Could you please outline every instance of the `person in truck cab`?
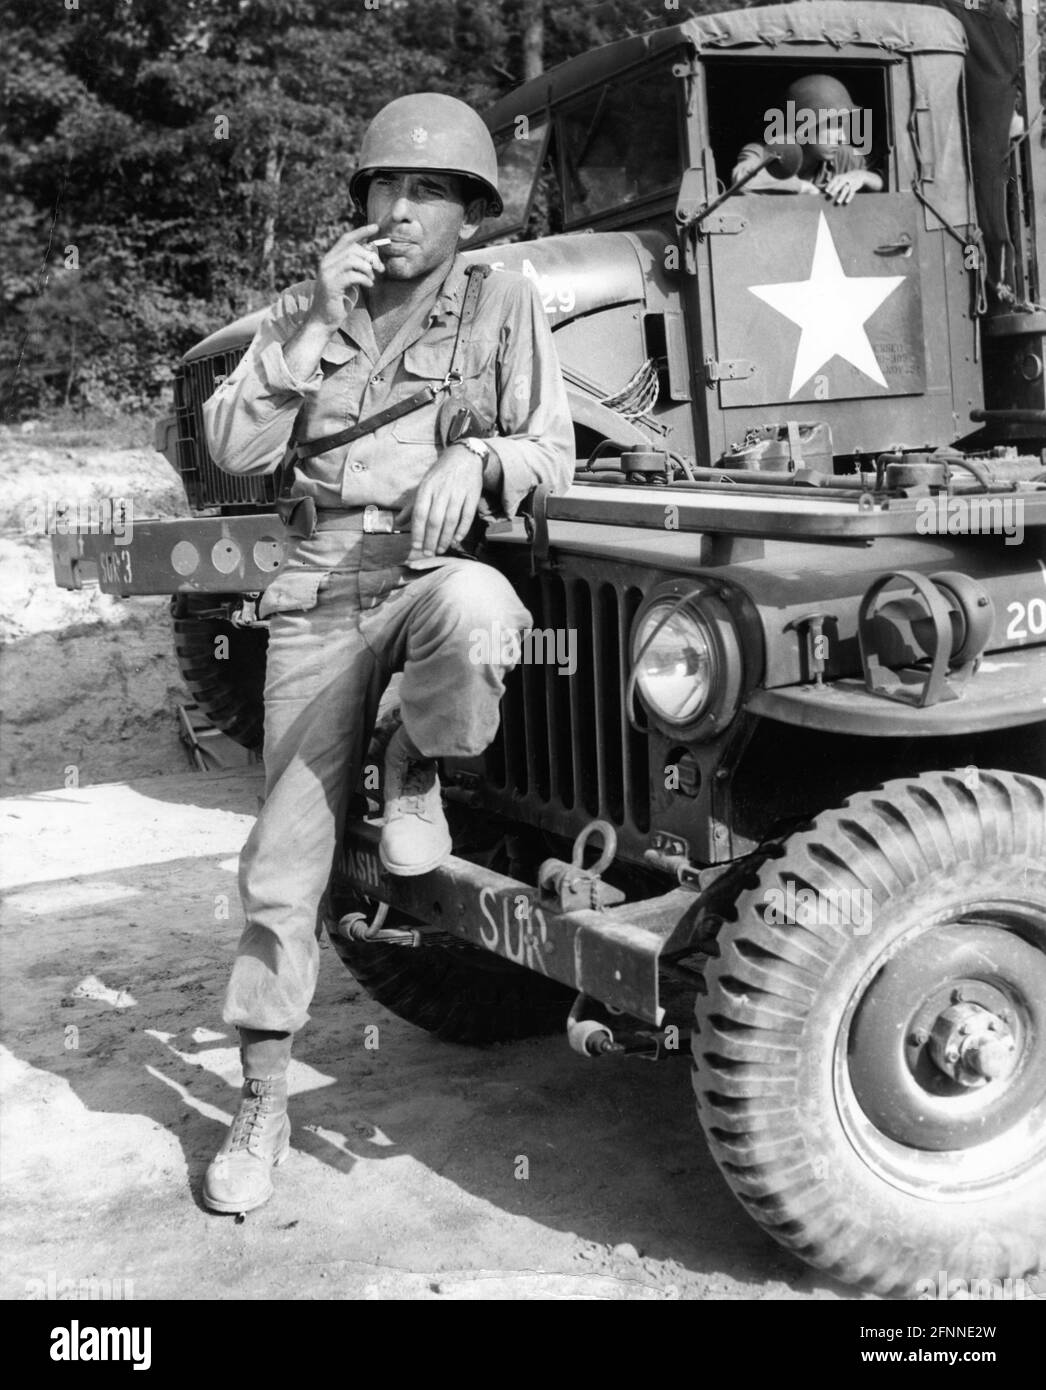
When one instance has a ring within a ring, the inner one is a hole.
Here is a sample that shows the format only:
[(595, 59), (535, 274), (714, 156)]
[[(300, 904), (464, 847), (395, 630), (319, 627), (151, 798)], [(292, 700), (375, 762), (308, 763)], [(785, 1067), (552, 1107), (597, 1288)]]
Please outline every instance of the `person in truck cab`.
[(797, 143), (802, 153), (802, 163), (797, 173), (788, 179), (774, 178), (766, 169), (761, 170), (745, 186), (745, 191), (823, 195), (838, 206), (848, 204), (859, 191), (882, 191), (883, 178), (867, 165), (867, 152), (855, 147), (855, 131), (865, 127), (845, 85), (837, 79), (823, 73), (801, 77), (788, 86), (782, 112), (767, 113), (767, 143), (753, 142), (742, 147), (731, 176), (734, 183), (781, 143)]
[(402, 724), (388, 746), (382, 784), (385, 814), (379, 857), (390, 874), (420, 875), (437, 867), (452, 850), (434, 761), (441, 756), (477, 756), (497, 731), (506, 665), (505, 643), (490, 643), (491, 660), (474, 660), (476, 632), (521, 632), (532, 621), (506, 578), (461, 550), (481, 502), (509, 518), (536, 484), (566, 489), (574, 468), (574, 440), (566, 393), (541, 300), (530, 280), (515, 273), (468, 269), (459, 252), (487, 213), (501, 213), (495, 150), (487, 129), (472, 108), (444, 94), (414, 94), (389, 103), (369, 125), (349, 191), (367, 224), (342, 236), (322, 260), (315, 280), (289, 288), (266, 317), (242, 362), (204, 406), (208, 445), (218, 465), (233, 474), (268, 474), (293, 461), (290, 531), (297, 539), (259, 607), (270, 623), (265, 694), (265, 803), (240, 857), (240, 888), (245, 918), (222, 1016), (240, 1031), (244, 1086), (230, 1132), (204, 1178), (203, 1201), (214, 1211), (238, 1213), (259, 1206), (273, 1194), (271, 1171), (288, 1153), (287, 1076), (293, 1035), (306, 1023), (318, 973), (318, 911), (350, 798), (357, 788), (382, 691), (399, 670)]

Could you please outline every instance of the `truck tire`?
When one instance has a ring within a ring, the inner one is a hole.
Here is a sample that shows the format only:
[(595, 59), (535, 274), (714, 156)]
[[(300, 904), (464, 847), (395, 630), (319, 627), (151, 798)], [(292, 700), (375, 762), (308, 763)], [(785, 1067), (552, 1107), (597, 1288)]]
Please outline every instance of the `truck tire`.
[(776, 1240), (822, 1271), (883, 1295), (937, 1297), (942, 1289), (967, 1292), (980, 1279), (981, 1296), (1005, 1297), (1005, 1284), (1046, 1264), (1046, 781), (1026, 775), (971, 768), (901, 779), (855, 797), (791, 837), (735, 904), (736, 918), (721, 931), (696, 1008), (692, 1071), (699, 1117), (720, 1171), (747, 1210)]
[[(213, 725), (247, 749), (260, 749), (263, 741), (265, 663), (268, 635), (264, 628), (237, 627), (226, 620), (205, 615), (222, 602), (222, 596), (207, 594), (176, 594), (171, 603), (175, 650), (182, 677), (195, 701)], [(220, 637), (227, 639), (228, 656), (218, 659), (216, 641)]]
[[(346, 912), (359, 911), (370, 917), (379, 906), (333, 876), (327, 909), (328, 936), (341, 961), (372, 998), (402, 1019), (451, 1043), (478, 1045), (514, 1041), (564, 1030), (575, 991), (446, 933), (425, 932), (419, 946), (394, 945), (348, 938), (336, 926)], [(366, 756), (368, 764), (383, 766), (385, 749), (400, 721), (398, 707), (382, 711)], [(385, 928), (417, 925), (402, 915), (391, 912), (382, 920)], [(381, 798), (371, 791), (371, 814), (380, 814)]]
[(419, 947), (350, 941), (332, 932), (331, 941), (344, 965), (372, 998), (403, 1020), (428, 1031), (444, 1041), (472, 1045), (507, 1042), (564, 1031), (574, 994), (566, 987), (483, 950), (442, 934), (430, 939), (427, 933)]

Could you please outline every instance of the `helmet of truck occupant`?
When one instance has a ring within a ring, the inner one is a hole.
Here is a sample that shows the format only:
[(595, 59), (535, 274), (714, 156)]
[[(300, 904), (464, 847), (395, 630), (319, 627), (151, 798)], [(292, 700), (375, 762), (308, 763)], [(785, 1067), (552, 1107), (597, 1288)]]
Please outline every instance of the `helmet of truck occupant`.
[(808, 134), (800, 141), (804, 149), (804, 163), (801, 173), (806, 177), (821, 161), (830, 160), (841, 147), (849, 145), (851, 124), (855, 108), (847, 88), (841, 81), (826, 74), (812, 74), (793, 81), (786, 91), (786, 101), (794, 103), (794, 119), (798, 131), (816, 132), (816, 139), (811, 140)]
[(364, 133), (358, 166), (350, 181), (350, 193), (359, 208), (365, 207), (368, 178), (379, 169), (453, 173), (477, 185), (476, 195), (486, 198), (488, 216), (499, 216), (504, 208), (498, 190), (497, 158), (492, 137), (480, 116), (468, 105), (455, 98), (439, 93), (417, 93), (393, 100), (380, 110)]

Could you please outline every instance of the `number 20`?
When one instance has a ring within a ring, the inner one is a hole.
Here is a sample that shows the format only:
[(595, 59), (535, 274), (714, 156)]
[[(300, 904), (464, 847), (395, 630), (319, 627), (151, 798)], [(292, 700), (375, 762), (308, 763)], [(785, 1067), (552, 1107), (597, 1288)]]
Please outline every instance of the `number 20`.
[(1046, 598), (1034, 598), (1026, 604), (1016, 601), (1007, 605), (1007, 612), (1013, 614), (1006, 631), (1006, 640), (1020, 640), (1030, 636), (1041, 636), (1046, 634)]

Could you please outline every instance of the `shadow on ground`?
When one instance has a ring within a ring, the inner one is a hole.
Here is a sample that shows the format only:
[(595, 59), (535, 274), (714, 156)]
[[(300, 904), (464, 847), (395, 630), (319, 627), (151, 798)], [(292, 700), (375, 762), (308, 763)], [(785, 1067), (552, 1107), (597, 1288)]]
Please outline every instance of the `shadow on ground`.
[[(559, 1037), (479, 1050), (443, 1044), (392, 1016), (365, 995), (330, 949), (324, 951), (312, 1022), (299, 1039), (292, 1082), (293, 1151), (272, 1202), (240, 1223), (204, 1212), (198, 1199), (203, 1172), (224, 1134), (239, 1088), (235, 1040), (220, 1020), (221, 992), (238, 931), (234, 857), (257, 796), (256, 776), (167, 779), (159, 802), (152, 781), (4, 802), (3, 811), (22, 820), (27, 853), (8, 905), (3, 941), (7, 1060), (4, 1294), (18, 1298), (29, 1278), (101, 1276), (133, 1278), (137, 1297), (522, 1296), (769, 1298), (850, 1296), (776, 1247), (737, 1206), (707, 1154), (694, 1114), (687, 1063), (580, 1059)], [(173, 856), (171, 816), (193, 854)], [(128, 824), (134, 804), (151, 811)]]

